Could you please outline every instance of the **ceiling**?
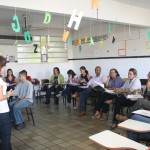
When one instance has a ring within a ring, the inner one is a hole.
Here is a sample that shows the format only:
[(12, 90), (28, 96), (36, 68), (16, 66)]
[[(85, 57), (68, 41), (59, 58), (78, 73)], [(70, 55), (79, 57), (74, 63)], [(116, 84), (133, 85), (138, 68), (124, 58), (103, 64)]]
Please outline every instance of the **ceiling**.
[[(34, 11), (28, 10), (16, 10), (16, 15), (18, 16), (21, 26), (24, 27), (25, 25), (23, 14), (27, 16), (27, 25), (31, 25), (31, 31), (36, 30), (47, 30), (48, 28), (51, 29), (64, 29), (64, 24), (66, 27), (69, 21), (70, 17), (70, 16), (67, 15), (67, 16), (60, 14), (52, 14), (52, 18), (50, 24), (48, 25), (43, 23), (45, 16), (45, 12)], [(11, 23), (13, 22), (12, 18), (15, 13), (15, 9), (5, 8), (0, 8), (0, 18), (1, 22), (0, 23), (0, 27), (4, 27), (8, 29), (11, 29)], [(91, 20), (92, 19), (89, 19), (83, 18), (80, 25), (80, 28), (88, 26), (90, 26)], [(97, 23), (97, 20), (93, 20), (92, 23)]]
[(113, 0), (119, 2), (120, 3), (124, 3), (125, 4), (134, 6), (146, 9), (150, 10), (150, 0)]

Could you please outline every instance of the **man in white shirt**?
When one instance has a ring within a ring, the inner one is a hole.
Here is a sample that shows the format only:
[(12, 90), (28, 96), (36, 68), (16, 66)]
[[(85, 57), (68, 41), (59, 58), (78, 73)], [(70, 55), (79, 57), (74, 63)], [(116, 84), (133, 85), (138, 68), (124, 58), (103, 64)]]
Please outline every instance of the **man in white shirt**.
[(96, 76), (95, 76), (88, 82), (87, 86), (88, 88), (82, 92), (80, 93), (79, 94), (80, 98), (80, 102), (79, 106), (80, 108), (80, 112), (78, 116), (81, 117), (85, 115), (86, 114), (85, 111), (85, 106), (87, 98), (88, 98), (94, 93), (98, 94), (99, 95), (102, 93), (99, 91), (95, 91), (93, 88), (98, 85), (95, 83), (95, 81), (102, 84), (105, 84), (107, 80), (107, 78), (102, 76), (101, 73), (101, 68), (102, 67), (98, 66), (95, 68), (95, 72)]

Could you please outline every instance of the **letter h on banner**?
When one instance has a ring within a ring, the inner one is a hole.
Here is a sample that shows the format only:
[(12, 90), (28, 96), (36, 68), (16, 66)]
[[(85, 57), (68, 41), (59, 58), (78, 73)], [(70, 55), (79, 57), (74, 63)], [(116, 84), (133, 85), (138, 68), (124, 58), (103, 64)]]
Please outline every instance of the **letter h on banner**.
[(69, 22), (68, 27), (71, 28), (74, 21), (76, 23), (74, 29), (77, 30), (78, 30), (80, 24), (83, 14), (83, 13), (81, 10), (78, 16), (76, 15), (77, 11), (77, 9), (74, 9), (71, 17)]

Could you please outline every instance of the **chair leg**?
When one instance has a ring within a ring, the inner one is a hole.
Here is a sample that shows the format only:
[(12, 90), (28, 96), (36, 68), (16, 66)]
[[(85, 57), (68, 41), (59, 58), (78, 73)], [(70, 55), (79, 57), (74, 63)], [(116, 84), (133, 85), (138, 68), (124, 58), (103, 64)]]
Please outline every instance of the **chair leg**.
[(32, 110), (30, 107), (30, 114), (32, 118), (33, 124), (35, 127), (35, 123)]
[(26, 110), (28, 121), (30, 121), (28, 109), (26, 106)]

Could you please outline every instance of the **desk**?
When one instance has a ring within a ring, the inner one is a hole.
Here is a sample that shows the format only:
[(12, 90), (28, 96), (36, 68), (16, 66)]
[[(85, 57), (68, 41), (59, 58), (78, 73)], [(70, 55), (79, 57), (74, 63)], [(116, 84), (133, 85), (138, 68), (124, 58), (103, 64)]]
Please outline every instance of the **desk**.
[(141, 150), (146, 150), (149, 148), (147, 147), (146, 146), (133, 141), (127, 138), (117, 134), (111, 131), (107, 130), (104, 131), (89, 137), (89, 139), (90, 139), (95, 142), (99, 144), (107, 149), (118, 150), (116, 149), (120, 150), (119, 149), (121, 150), (126, 149)]
[(148, 123), (146, 123), (134, 120), (130, 119), (127, 120), (119, 124), (118, 123), (118, 127), (123, 129), (135, 132), (139, 133), (143, 133), (150, 132), (150, 124)]
[(141, 115), (146, 117), (150, 117), (150, 110), (144, 110), (140, 109), (142, 110), (133, 111), (132, 113)]

